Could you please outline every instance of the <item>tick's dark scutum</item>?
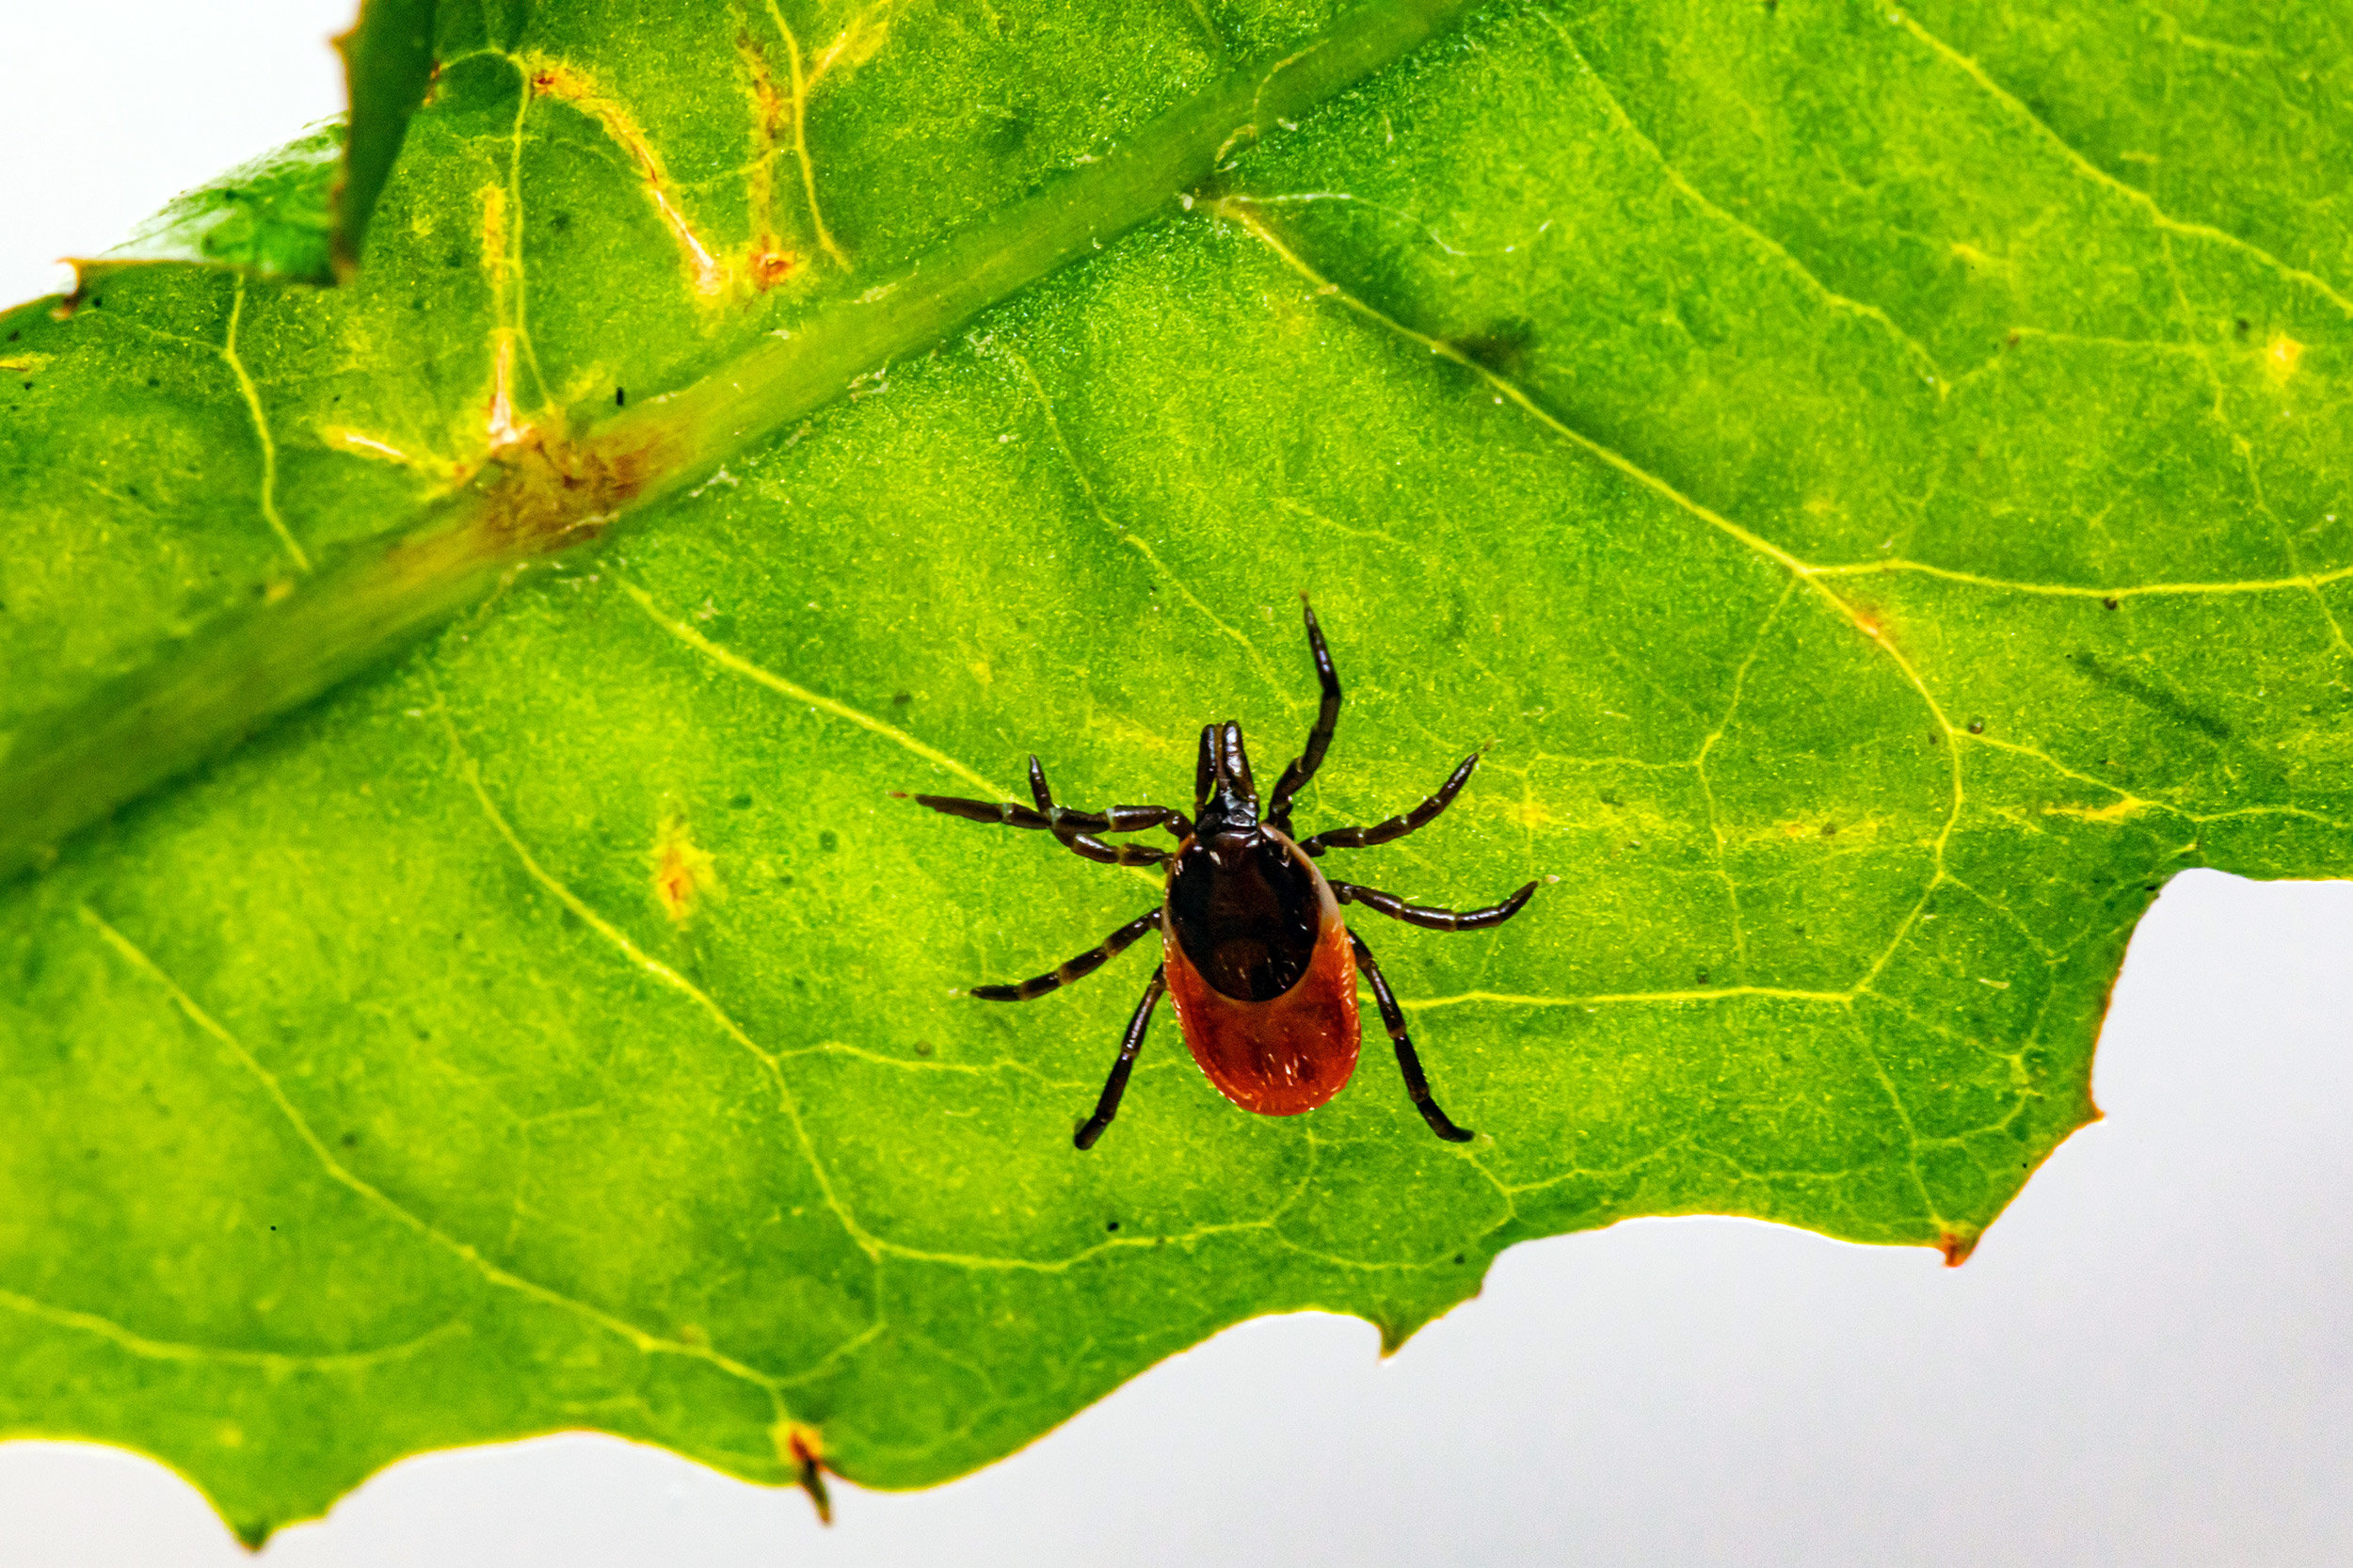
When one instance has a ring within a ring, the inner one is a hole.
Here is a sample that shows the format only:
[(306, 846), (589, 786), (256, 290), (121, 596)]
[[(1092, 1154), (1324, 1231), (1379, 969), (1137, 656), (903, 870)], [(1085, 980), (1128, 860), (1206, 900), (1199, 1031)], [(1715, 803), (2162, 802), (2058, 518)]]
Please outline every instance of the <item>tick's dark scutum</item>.
[(1305, 973), (1313, 958), (1323, 908), (1314, 872), (1289, 844), (1270, 830), (1256, 829), (1219, 834), (1189, 843), (1176, 858), (1168, 889), (1168, 909), (1177, 941), (1200, 974), (1221, 994), (1245, 1001), (1268, 1001), (1289, 991)]

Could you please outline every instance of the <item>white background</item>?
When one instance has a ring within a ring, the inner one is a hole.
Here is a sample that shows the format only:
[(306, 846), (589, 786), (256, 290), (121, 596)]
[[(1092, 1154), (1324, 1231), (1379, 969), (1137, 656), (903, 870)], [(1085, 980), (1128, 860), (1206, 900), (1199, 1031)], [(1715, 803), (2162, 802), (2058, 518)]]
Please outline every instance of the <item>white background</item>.
[[(2333, 1565), (2353, 1562), (2353, 1240), (2345, 1222), (2353, 1162), (2353, 885), (2249, 885), (2201, 872), (2172, 884), (2136, 937), (2098, 1059), (2097, 1096), (2110, 1118), (2063, 1146), (1961, 1271), (1926, 1251), (1862, 1249), (1740, 1221), (1645, 1222), (1517, 1248), (1497, 1264), (1485, 1291), (1382, 1365), (1364, 1323), (1311, 1315), (1252, 1322), (1156, 1369), (1023, 1453), (966, 1481), (921, 1496), (840, 1493), (838, 1527), (821, 1532), (802, 1497), (729, 1481), (660, 1451), (579, 1435), (410, 1460), (266, 1548), (264, 1568), (348, 1565), (922, 1564), (1737, 1564)], [(340, 74), (323, 38), (347, 22), (351, 0), (243, 0), (235, 5), (0, 0), (0, 304), (66, 285), (54, 257), (105, 248), (168, 198), (341, 108)], [(0, 1444), (0, 1568), (248, 1562), (191, 1489), (149, 1461), (80, 1444)]]

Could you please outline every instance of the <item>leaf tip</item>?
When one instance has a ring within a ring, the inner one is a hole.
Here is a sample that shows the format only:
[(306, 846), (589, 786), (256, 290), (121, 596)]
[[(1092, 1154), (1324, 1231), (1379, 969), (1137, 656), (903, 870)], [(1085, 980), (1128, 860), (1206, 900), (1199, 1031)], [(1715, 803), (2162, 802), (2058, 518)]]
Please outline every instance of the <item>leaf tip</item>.
[(1969, 1231), (1946, 1230), (1941, 1236), (1938, 1243), (1947, 1268), (1957, 1268), (1968, 1260), (1975, 1250), (1981, 1236), (1981, 1231)]
[(822, 1435), (816, 1429), (798, 1422), (782, 1421), (775, 1429), (779, 1455), (792, 1469), (795, 1482), (807, 1493), (822, 1525), (829, 1527), (833, 1522), (832, 1505), (824, 1477), (826, 1466), (823, 1455)]

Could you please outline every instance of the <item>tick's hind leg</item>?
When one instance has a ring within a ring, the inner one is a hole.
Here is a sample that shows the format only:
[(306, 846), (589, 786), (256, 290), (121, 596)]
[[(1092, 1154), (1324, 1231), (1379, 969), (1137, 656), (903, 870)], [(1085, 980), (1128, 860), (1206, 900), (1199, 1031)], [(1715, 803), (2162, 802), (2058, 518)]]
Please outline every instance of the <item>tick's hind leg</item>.
[(1385, 1029), (1392, 1042), (1407, 1092), (1432, 1130), (1443, 1140), (1459, 1143), (1470, 1141), (1475, 1134), (1455, 1125), (1434, 1101), (1417, 1053), (1410, 1041), (1401, 1008), (1365, 942), (1352, 931), (1350, 935), (1356, 961), (1371, 985)]
[(1092, 973), (1148, 932), (1159, 929), (1162, 912), (1158, 908), (1115, 930), (1102, 943), (1064, 963), (1052, 971), (1012, 985), (982, 985), (973, 987), (970, 994), (983, 1000), (1008, 1001), (1033, 1000)]
[(1433, 930), (1454, 932), (1485, 929), (1499, 925), (1521, 910), (1532, 895), (1538, 884), (1530, 882), (1496, 905), (1466, 911), (1453, 911), (1410, 904), (1395, 895), (1373, 888), (1335, 880), (1328, 883), (1339, 904), (1356, 903), (1408, 924)]
[(1325, 755), (1334, 733), (1341, 703), (1341, 689), (1329, 651), (1312, 609), (1303, 593), (1303, 609), (1312, 654), (1321, 688), (1319, 712), (1302, 754), (1286, 767), (1271, 798), (1266, 820), (1288, 836), (1292, 804), (1296, 794), (1311, 781)]
[(1075, 1131), (1074, 1145), (1083, 1151), (1092, 1146), (1115, 1116), (1155, 1006), (1165, 990), (1165, 965), (1157, 968), (1128, 1025), (1121, 1048), (1092, 1116)]
[(1331, 829), (1300, 841), (1301, 850), (1311, 856), (1320, 856), (1330, 848), (1361, 848), (1390, 842), (1421, 828), (1446, 809), (1465, 784), (1480, 760), (1480, 753), (1472, 753), (1460, 763), (1436, 792), (1408, 813), (1368, 826)]

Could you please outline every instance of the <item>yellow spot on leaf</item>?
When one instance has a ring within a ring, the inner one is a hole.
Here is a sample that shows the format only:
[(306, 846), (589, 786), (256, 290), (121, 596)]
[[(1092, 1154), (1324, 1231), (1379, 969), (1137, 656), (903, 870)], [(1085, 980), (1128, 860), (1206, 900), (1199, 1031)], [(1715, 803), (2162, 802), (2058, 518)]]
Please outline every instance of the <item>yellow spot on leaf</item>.
[(506, 192), (502, 185), (488, 185), (479, 192), (483, 207), (482, 244), (482, 264), (494, 290), (504, 291), (507, 281), (511, 260), (506, 222)]
[(1519, 802), (1506, 805), (1501, 808), (1503, 814), (1521, 826), (1530, 830), (1539, 830), (1548, 825), (1556, 820), (1554, 814), (1544, 802), (1532, 798)]
[(653, 894), (672, 921), (683, 925), (701, 902), (725, 897), (712, 857), (694, 842), (683, 810), (673, 804), (664, 810), (650, 856)]
[(900, 7), (902, 0), (879, 0), (859, 12), (824, 47), (812, 56), (807, 85), (812, 89), (832, 72), (849, 72), (872, 59), (887, 42), (892, 15)]
[(517, 418), (513, 399), (515, 335), (512, 329), (501, 328), (495, 335), (492, 390), (488, 408), (487, 433), (493, 453), (522, 443), (534, 434), (534, 426)]
[(2275, 333), (2265, 349), (2265, 370), (2266, 377), (2275, 386), (2284, 384), (2295, 372), (2304, 349), (2304, 344), (2282, 333)]
[(24, 374), (31, 374), (40, 370), (49, 362), (50, 355), (27, 353), (9, 357), (0, 357), (0, 372)]
[(2105, 807), (2097, 808), (2065, 806), (2045, 806), (2043, 814), (2062, 816), (2088, 822), (2117, 822), (2134, 815), (2146, 808), (2148, 803), (2136, 797), (2124, 796)]
[(321, 430), (320, 439), (324, 444), (336, 449), (406, 465), (412, 465), (415, 461), (408, 454), (388, 442), (347, 427), (336, 426)]

